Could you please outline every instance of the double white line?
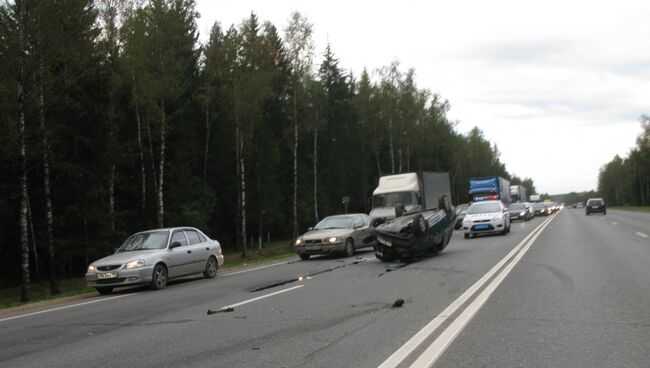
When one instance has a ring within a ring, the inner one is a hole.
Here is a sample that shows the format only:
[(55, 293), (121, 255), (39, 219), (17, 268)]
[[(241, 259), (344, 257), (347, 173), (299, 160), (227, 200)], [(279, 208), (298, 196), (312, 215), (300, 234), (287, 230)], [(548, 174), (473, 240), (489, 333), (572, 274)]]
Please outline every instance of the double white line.
[[(431, 367), (485, 303), (492, 294), (523, 256), (549, 223), (555, 218), (556, 214), (546, 220), (536, 228), (525, 238), (507, 255), (488, 272), (453, 302), (441, 313), (431, 321), (381, 364), (378, 368), (393, 368), (403, 365), (407, 365), (409, 360), (414, 362), (409, 367)], [(431, 339), (438, 328), (445, 323), (449, 325), (427, 347), (425, 341)], [(461, 312), (460, 308), (466, 305), (469, 299), (475, 297)], [(412, 356), (415, 351), (423, 351), (419, 356)]]

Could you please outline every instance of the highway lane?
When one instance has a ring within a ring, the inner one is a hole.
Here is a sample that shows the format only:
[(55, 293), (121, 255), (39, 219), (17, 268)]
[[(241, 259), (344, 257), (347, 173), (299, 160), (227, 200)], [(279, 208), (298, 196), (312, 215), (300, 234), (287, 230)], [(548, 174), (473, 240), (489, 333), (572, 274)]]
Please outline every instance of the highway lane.
[(647, 233), (650, 222), (650, 214), (610, 211), (605, 215), (597, 214), (585, 216), (584, 211), (568, 209), (562, 212), (540, 237), (516, 268), (437, 362), (436, 367), (569, 367), (647, 367), (650, 348), (650, 282), (650, 241), (637, 235), (637, 231)]
[[(488, 272), (546, 219), (537, 218), (529, 222), (513, 224), (513, 230), (508, 236), (490, 236), (465, 240), (460, 232), (455, 232), (451, 244), (441, 256), (424, 258), (413, 264), (382, 264), (368, 251), (349, 258), (319, 257), (307, 262), (300, 261), (210, 280), (196, 280), (177, 283), (160, 292), (141, 291), (117, 293), (117, 299), (0, 322), (0, 367), (86, 366), (108, 361), (115, 366), (159, 366), (290, 367), (313, 366), (342, 367), (350, 366), (377, 367)], [(540, 233), (539, 237), (467, 328), (442, 356), (438, 365), (461, 366), (484, 365), (481, 357), (489, 356), (472, 340), (470, 350), (464, 345), (485, 313), (494, 309), (505, 314), (523, 303), (519, 300), (495, 304), (506, 293), (516, 299), (519, 293), (526, 295), (539, 286), (531, 275), (547, 272), (570, 285), (566, 279), (542, 266), (530, 265), (529, 258), (537, 255), (549, 235), (557, 232), (560, 239), (573, 239), (563, 253), (548, 256), (585, 258), (581, 249), (572, 252), (574, 232), (581, 231), (580, 222), (594, 223), (599, 231), (605, 224), (624, 233), (615, 236), (644, 240), (632, 232), (593, 216), (587, 218), (582, 212), (565, 210)], [(563, 300), (555, 300), (549, 295), (562, 295), (562, 283), (546, 285), (552, 292), (542, 293), (553, 303), (563, 306)], [(208, 311), (266, 296), (234, 308), (233, 312), (206, 315)], [(398, 297), (406, 300), (404, 307), (391, 309), (391, 305)], [(494, 342), (482, 340), (483, 334), (477, 332), (477, 338), (486, 349)], [(555, 265), (550, 259), (543, 259), (545, 265)], [(417, 351), (410, 356), (411, 361), (422, 351)], [(532, 267), (536, 272), (520, 271)], [(507, 330), (499, 325), (496, 330)]]

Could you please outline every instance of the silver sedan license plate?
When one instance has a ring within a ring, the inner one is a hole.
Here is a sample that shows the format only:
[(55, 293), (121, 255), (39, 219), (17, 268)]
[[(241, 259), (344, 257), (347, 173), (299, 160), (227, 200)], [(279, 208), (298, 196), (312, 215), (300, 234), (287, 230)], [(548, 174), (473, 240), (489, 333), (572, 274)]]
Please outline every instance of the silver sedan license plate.
[(108, 272), (106, 273), (98, 273), (96, 278), (100, 280), (107, 279), (117, 278), (117, 272)]
[(319, 246), (315, 246), (311, 245), (313, 246), (306, 246), (306, 250), (311, 251), (316, 251), (321, 249), (321, 247)]

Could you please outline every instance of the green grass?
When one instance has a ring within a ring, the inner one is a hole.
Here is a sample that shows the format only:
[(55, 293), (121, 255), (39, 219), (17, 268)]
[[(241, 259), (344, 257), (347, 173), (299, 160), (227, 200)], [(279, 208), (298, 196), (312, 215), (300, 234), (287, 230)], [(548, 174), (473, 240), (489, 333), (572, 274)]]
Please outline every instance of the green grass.
[(266, 245), (261, 250), (256, 247), (250, 248), (249, 247), (246, 258), (241, 258), (241, 252), (237, 251), (233, 252), (224, 252), (224, 264), (221, 269), (225, 269), (245, 265), (251, 265), (286, 258), (295, 255), (295, 252), (290, 244), (290, 240), (284, 240), (280, 241), (272, 242), (270, 244)]
[(31, 300), (27, 302), (20, 302), (21, 291), (21, 287), (16, 287), (0, 289), (0, 309), (13, 307), (36, 302), (71, 296), (82, 294), (94, 291), (94, 289), (87, 287), (84, 278), (73, 278), (69, 279), (64, 279), (59, 281), (60, 294), (54, 295), (50, 294), (49, 285), (49, 281), (43, 281), (30, 284), (30, 294)]
[[(60, 280), (59, 286), (62, 293), (55, 295), (49, 294), (49, 283), (45, 281), (30, 284), (30, 294), (31, 300), (27, 302), (20, 302), (21, 291), (20, 287), (4, 288), (0, 290), (0, 309), (14, 307), (41, 301), (49, 300), (77, 295), (96, 291), (93, 288), (87, 287), (85, 281), (85, 277)], [(286, 258), (296, 255), (288, 240), (273, 242), (261, 249), (253, 248), (248, 250), (247, 258), (241, 258), (241, 252), (237, 251), (224, 253), (224, 265), (220, 268), (225, 269), (246, 265), (252, 265)]]
[(616, 207), (612, 207), (612, 209), (622, 210), (640, 212), (650, 212), (650, 206), (618, 206)]

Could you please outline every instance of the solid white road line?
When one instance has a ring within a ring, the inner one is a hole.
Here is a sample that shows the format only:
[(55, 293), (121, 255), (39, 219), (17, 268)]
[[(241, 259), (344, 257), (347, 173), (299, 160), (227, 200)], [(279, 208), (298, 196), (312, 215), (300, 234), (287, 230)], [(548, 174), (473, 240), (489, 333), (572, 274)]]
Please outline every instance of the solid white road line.
[(443, 331), (425, 351), (411, 366), (411, 368), (427, 368), (431, 367), (472, 319), (487, 301), (492, 294), (513, 269), (539, 236), (548, 224), (547, 222), (523, 248), (515, 257), (492, 281), (452, 323)]
[[(219, 276), (224, 277), (231, 276), (244, 273), (260, 270), (268, 268), (275, 267), (281, 265), (285, 265), (289, 262), (277, 262), (279, 263), (275, 263), (261, 266), (243, 270), (225, 273)], [(294, 260), (289, 261), (290, 262)], [(298, 259), (297, 257), (296, 260)]]
[(636, 232), (636, 236), (637, 235), (644, 238), (648, 238), (648, 235), (641, 232)]
[(263, 299), (276, 295), (290, 291), (300, 288), (301, 288), (305, 285), (303, 284), (296, 286), (278, 291), (247, 300), (237, 303), (222, 307), (222, 311), (224, 309), (233, 308), (253, 302), (259, 300)]
[(136, 294), (124, 294), (122, 295), (118, 295), (116, 296), (103, 298), (85, 302), (48, 309), (30, 313), (0, 319), (0, 322), (2, 322), (22, 318), (37, 315), (46, 313), (56, 311), (72, 308), (112, 300), (127, 297)]
[(551, 221), (556, 215), (546, 219), (546, 220), (532, 231), (502, 259), (489, 271), (437, 316), (432, 320), (396, 351), (385, 361), (378, 368), (392, 368), (396, 367), (412, 353), (426, 339), (434, 333), (439, 326), (449, 318), (490, 279), (513, 257), (536, 233), (540, 229)]

